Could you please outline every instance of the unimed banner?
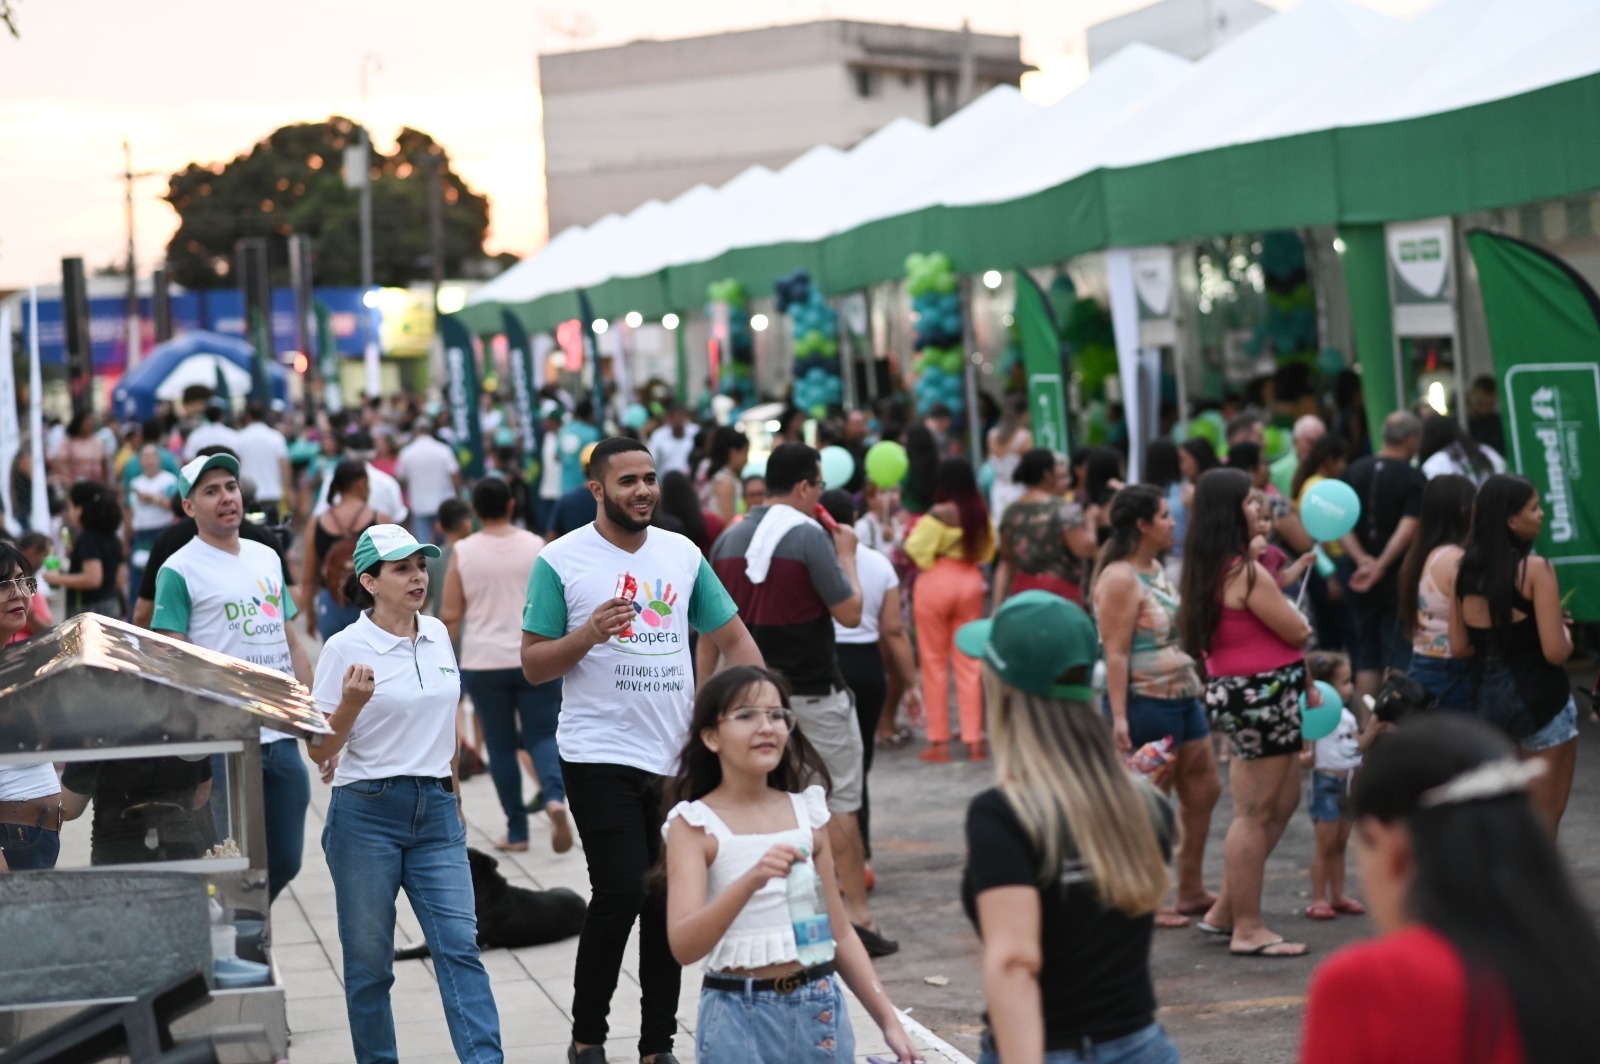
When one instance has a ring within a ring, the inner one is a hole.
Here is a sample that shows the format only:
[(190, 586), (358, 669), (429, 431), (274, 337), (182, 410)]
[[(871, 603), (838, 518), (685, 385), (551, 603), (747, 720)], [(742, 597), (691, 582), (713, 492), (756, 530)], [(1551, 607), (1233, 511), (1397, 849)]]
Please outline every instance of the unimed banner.
[(1065, 453), (1070, 449), (1062, 345), (1058, 328), (1046, 296), (1026, 270), (1019, 267), (1016, 271), (1016, 291), (1014, 314), (1018, 327), (1027, 379), (1028, 401), (1035, 446)]
[(1537, 485), (1547, 517), (1535, 549), (1554, 563), (1564, 592), (1577, 590), (1569, 604), (1575, 619), (1600, 621), (1600, 300), (1591, 286), (1566, 263), (1540, 247), (1479, 229), (1466, 237), (1478, 269), (1513, 468)]
[(453, 315), (442, 315), (439, 319), (440, 334), (444, 347), (448, 386), (448, 399), (458, 458), (465, 478), (471, 480), (482, 476), (485, 468), (479, 405), (479, 384), (471, 334)]

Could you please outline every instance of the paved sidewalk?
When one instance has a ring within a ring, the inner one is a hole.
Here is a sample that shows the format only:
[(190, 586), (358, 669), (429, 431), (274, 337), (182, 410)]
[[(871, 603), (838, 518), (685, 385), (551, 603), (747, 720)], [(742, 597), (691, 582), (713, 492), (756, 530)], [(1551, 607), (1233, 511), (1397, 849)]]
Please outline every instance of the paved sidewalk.
[[(342, 988), (342, 956), (336, 928), (333, 891), (319, 841), (330, 789), (314, 778), (304, 869), (272, 909), (276, 959), (287, 988), (292, 1064), (343, 1064), (353, 1059)], [(517, 950), (487, 950), (482, 955), (493, 984), (507, 1060), (530, 1064), (564, 1064), (569, 1035), (576, 937), (559, 943)], [(532, 817), (533, 846), (526, 853), (504, 854), (493, 851), (492, 840), (504, 833), (504, 822), (490, 779), (482, 774), (463, 784), (469, 845), (497, 856), (501, 870), (513, 884), (538, 888), (568, 887), (588, 896), (587, 876), (581, 844), (562, 856), (550, 852), (544, 816)], [(398, 961), (392, 998), (401, 1059), (407, 1064), (447, 1064), (455, 1060), (431, 961)], [(634, 934), (612, 1006), (608, 1060), (635, 1063), (638, 1028), (637, 938)], [(679, 1032), (675, 1053), (686, 1064), (694, 1059), (693, 1033), (699, 997), (699, 968), (685, 969), (678, 1016)], [(852, 999), (858, 1058), (888, 1052), (875, 1025)], [(396, 938), (398, 946), (423, 942), (421, 931), (402, 892)]]

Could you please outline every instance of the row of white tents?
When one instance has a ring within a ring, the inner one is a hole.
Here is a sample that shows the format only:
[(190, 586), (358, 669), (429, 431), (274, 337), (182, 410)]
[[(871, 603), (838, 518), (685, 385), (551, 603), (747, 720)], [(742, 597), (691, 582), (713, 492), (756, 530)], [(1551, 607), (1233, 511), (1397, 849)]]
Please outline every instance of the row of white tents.
[(996, 88), (934, 128), (897, 119), (849, 150), (818, 146), (776, 172), (753, 166), (717, 189), (699, 185), (667, 203), (651, 201), (631, 212), (560, 232), (539, 252), (477, 290), (463, 316), (479, 332), (499, 332), (500, 310), (510, 310), (531, 329), (546, 329), (576, 313), (575, 291), (585, 289), (597, 314), (683, 312), (701, 304), (707, 281), (733, 275), (760, 292), (780, 273), (805, 265), (827, 291), (840, 291), (897, 276), (909, 252), (944, 250), (963, 272), (1057, 263), (1083, 251), (1282, 226), (1369, 223), (1506, 206), (1600, 188), (1600, 4), (1593, 0), (1446, 0), (1411, 20), (1397, 21), (1345, 0), (1302, 0), (1194, 63), (1136, 44), (1096, 67), (1081, 86), (1048, 108), (1032, 104), (1010, 87)]

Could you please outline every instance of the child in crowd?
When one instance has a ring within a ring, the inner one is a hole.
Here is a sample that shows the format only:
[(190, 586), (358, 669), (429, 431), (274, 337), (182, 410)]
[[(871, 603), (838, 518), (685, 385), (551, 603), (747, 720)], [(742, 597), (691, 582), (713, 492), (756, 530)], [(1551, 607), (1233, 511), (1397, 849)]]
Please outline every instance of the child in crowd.
[[(899, 1064), (910, 1064), (918, 1058), (843, 908), (826, 827), (829, 816), (825, 794), (826, 771), (810, 744), (797, 730), (783, 679), (757, 666), (736, 666), (709, 679), (697, 697), (679, 772), (666, 791), (676, 801), (662, 829), (666, 838), (667, 928), (672, 955), (682, 965), (706, 958), (696, 1034), (696, 1059), (703, 1064), (780, 1064), (855, 1060), (853, 1032), (836, 970), (875, 1019)], [(832, 957), (802, 963), (787, 900), (790, 870), (809, 861), (831, 925), (832, 943), (808, 942), (807, 952), (823, 947)]]
[(1273, 524), (1270, 516), (1271, 510), (1266, 492), (1260, 489), (1251, 489), (1250, 498), (1258, 503), (1258, 517), (1253, 527), (1250, 548), (1253, 557), (1276, 578), (1279, 588), (1286, 590), (1297, 584), (1315, 558), (1315, 552), (1308, 552), (1292, 562), (1285, 550), (1271, 542)]
[(1310, 801), (1308, 807), (1315, 831), (1315, 845), (1311, 868), (1312, 899), (1304, 914), (1312, 920), (1333, 920), (1338, 914), (1361, 915), (1366, 911), (1362, 903), (1345, 895), (1345, 855), (1352, 824), (1348, 803), (1352, 780), (1361, 763), (1357, 719), (1349, 707), (1355, 695), (1351, 665), (1345, 654), (1319, 651), (1308, 655), (1307, 662), (1311, 680), (1328, 682), (1338, 693), (1344, 705), (1338, 725), (1332, 733), (1312, 744), (1302, 757), (1312, 765)]

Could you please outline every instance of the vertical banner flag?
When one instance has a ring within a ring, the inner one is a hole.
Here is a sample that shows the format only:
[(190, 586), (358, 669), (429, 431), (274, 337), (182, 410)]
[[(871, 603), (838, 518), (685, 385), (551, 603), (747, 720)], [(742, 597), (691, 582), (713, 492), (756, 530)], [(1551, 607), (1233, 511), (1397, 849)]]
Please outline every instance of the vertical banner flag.
[(30, 318), (28, 331), (30, 343), (29, 390), (29, 425), (31, 464), (30, 530), (48, 535), (51, 531), (51, 522), (46, 471), (42, 401), (43, 392), (39, 345), (38, 294), (36, 287), (30, 290)]
[(479, 387), (472, 338), (465, 326), (453, 315), (441, 315), (438, 324), (444, 347), (452, 425), (455, 435), (458, 460), (465, 478), (473, 481), (484, 474), (484, 454), (481, 424), (479, 414)]
[(22, 529), (16, 518), (16, 501), (12, 496), (13, 479), (9, 474), (17, 454), (21, 440), (17, 411), (10, 311), (0, 307), (0, 475), (4, 478), (0, 485), (0, 495), (4, 508), (4, 523), (7, 533), (14, 538), (21, 534)]
[(530, 339), (520, 320), (508, 311), (502, 311), (503, 327), (507, 342), (508, 371), (512, 379), (512, 390), (517, 417), (521, 432), (522, 448), (526, 464), (532, 463), (536, 456), (538, 419), (535, 380), (532, 366), (533, 356)]
[(314, 305), (317, 341), (316, 346), (323, 392), (323, 403), (328, 413), (340, 413), (343, 408), (340, 357), (332, 327), (330, 308), (320, 300), (315, 300)]
[(1148, 431), (1141, 418), (1142, 406), (1139, 400), (1140, 350), (1139, 310), (1133, 250), (1128, 248), (1109, 248), (1105, 254), (1110, 309), (1117, 352), (1118, 371), (1128, 443), (1127, 479), (1129, 483), (1137, 482), (1142, 475), (1144, 441)]
[(1536, 485), (1547, 515), (1535, 548), (1554, 565), (1564, 592), (1578, 590), (1569, 605), (1576, 620), (1600, 621), (1600, 295), (1564, 261), (1534, 245), (1483, 230), (1469, 231), (1466, 240), (1477, 266), (1503, 411), (1512, 467)]
[(601, 427), (602, 433), (606, 432), (607, 421), (604, 384), (597, 343), (593, 325), (595, 318), (586, 290), (578, 289), (577, 294), (580, 312), (579, 318), (584, 356), (593, 373), (592, 388), (592, 397), (597, 425)]
[(251, 328), (251, 335), (254, 352), (251, 363), (251, 385), (248, 399), (261, 403), (270, 409), (273, 398), (272, 380), (268, 365), (272, 350), (272, 343), (266, 318), (257, 307), (251, 306), (248, 310)]
[(1070, 450), (1065, 383), (1066, 359), (1058, 325), (1047, 296), (1025, 269), (1019, 267), (1015, 269), (1016, 291), (1013, 315), (1019, 331), (1027, 384), (1027, 394), (1035, 446), (1062, 453)]

